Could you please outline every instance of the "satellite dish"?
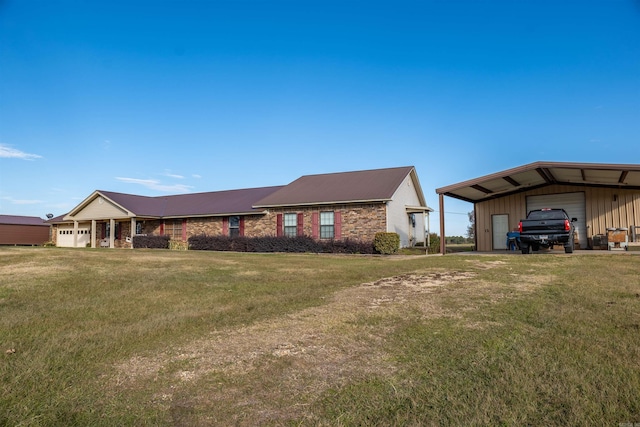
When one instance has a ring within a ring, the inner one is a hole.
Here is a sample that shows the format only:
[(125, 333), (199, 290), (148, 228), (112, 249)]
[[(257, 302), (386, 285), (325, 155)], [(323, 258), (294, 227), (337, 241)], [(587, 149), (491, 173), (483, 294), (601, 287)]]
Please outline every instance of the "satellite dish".
[(46, 217), (49, 219), (53, 218), (54, 215), (50, 213), (49, 213), (45, 215), (47, 216)]

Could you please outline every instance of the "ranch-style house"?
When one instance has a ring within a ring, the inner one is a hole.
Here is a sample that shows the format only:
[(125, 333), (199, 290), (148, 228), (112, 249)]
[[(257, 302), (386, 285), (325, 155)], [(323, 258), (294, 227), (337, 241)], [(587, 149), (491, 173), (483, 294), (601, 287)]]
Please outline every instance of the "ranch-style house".
[(402, 248), (426, 243), (428, 236), (428, 216), (433, 210), (427, 206), (415, 167), (403, 167), (303, 176), (287, 185), (279, 186), (152, 197), (97, 190), (66, 214), (50, 220), (53, 242), (59, 247), (84, 247), (131, 248), (132, 237), (136, 235), (168, 235), (171, 239), (186, 242), (189, 237), (202, 234), (252, 237), (275, 236), (310, 236), (316, 239), (341, 239), (372, 240), (377, 232), (394, 232), (399, 234)]

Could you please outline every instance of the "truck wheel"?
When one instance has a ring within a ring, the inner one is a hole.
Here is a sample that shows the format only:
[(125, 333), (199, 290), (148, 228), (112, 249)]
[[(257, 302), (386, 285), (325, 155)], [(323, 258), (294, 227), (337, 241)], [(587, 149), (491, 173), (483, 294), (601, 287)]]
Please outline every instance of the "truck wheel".
[(565, 253), (570, 254), (568, 253), (573, 253), (574, 249), (574, 241), (573, 237), (568, 244), (564, 246)]
[(521, 245), (521, 250), (522, 254), (531, 254), (532, 252), (532, 247), (529, 245)]

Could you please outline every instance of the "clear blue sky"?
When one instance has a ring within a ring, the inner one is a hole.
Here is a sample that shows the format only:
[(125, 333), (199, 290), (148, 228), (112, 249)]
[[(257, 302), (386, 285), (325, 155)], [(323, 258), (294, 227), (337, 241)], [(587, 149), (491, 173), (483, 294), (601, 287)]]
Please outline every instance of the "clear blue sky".
[[(438, 210), (436, 188), (535, 161), (638, 163), (640, 154), (640, 0), (368, 1), (213, 1), (102, 1), (0, 0), (0, 214), (41, 216), (65, 213), (97, 189), (153, 196), (286, 184), (302, 175), (412, 165), (416, 167), (428, 204)], [(447, 235), (464, 235), (470, 204), (446, 198)], [(437, 212), (431, 219), (432, 230), (438, 230)]]

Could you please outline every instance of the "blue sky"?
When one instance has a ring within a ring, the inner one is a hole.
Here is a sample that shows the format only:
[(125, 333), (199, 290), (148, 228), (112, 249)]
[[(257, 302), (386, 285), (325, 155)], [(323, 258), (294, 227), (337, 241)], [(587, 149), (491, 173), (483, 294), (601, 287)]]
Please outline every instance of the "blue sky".
[[(0, 214), (41, 216), (64, 214), (97, 189), (155, 196), (286, 184), (302, 175), (412, 165), (416, 167), (428, 204), (438, 211), (437, 188), (534, 161), (638, 163), (640, 156), (640, 0), (384, 1), (161, 1), (74, 1), (0, 0)], [(447, 235), (464, 235), (470, 204), (446, 198)], [(439, 229), (437, 212), (431, 219), (431, 230)]]

